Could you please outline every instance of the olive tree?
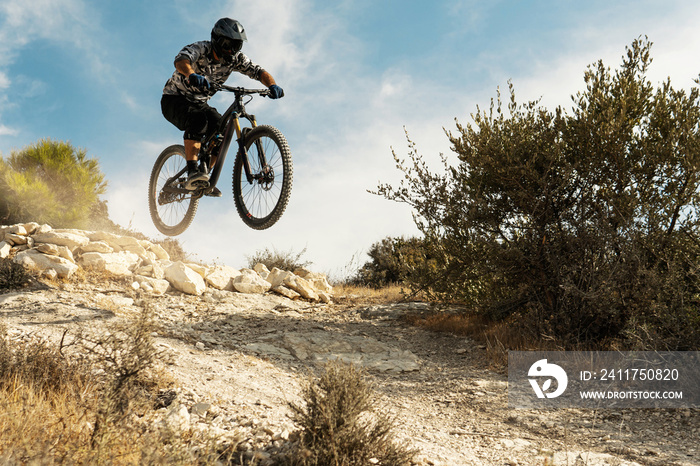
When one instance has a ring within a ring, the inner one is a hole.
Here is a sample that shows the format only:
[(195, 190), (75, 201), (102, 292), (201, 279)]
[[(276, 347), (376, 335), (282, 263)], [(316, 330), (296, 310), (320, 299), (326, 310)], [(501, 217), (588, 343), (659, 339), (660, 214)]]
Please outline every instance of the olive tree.
[(573, 107), (569, 113), (560, 107), (551, 112), (535, 102), (517, 104), (512, 84), (505, 104), (499, 94), (487, 111), (477, 110), (469, 124), (456, 123), (456, 131), (446, 132), (458, 161), (453, 165), (443, 156), (444, 173), (431, 172), (411, 143), (408, 163), (393, 155), (405, 176), (400, 186), (380, 185), (377, 194), (412, 205), (419, 228), (438, 250), (439, 273), (422, 279), (439, 298), (461, 301), (497, 320), (518, 315), (518, 321), (529, 323), (533, 336), (552, 336), (572, 347), (582, 342), (608, 342), (614, 339), (639, 348), (658, 346), (680, 349), (697, 348), (700, 338), (698, 261), (700, 257), (700, 227), (698, 216), (700, 201), (700, 93), (696, 85), (688, 91), (673, 89), (669, 79), (654, 87), (646, 76), (651, 60), (651, 42), (641, 37), (627, 47), (620, 68), (613, 71), (600, 61), (588, 67), (584, 75), (585, 89), (572, 97)]
[(85, 150), (75, 148), (69, 143), (45, 139), (29, 146), (20, 151), (13, 151), (9, 157), (0, 160), (0, 223), (13, 223), (33, 221), (50, 224), (55, 227), (87, 227), (93, 211), (105, 210), (105, 206), (99, 199), (99, 195), (106, 191), (106, 183), (97, 160), (88, 157)]

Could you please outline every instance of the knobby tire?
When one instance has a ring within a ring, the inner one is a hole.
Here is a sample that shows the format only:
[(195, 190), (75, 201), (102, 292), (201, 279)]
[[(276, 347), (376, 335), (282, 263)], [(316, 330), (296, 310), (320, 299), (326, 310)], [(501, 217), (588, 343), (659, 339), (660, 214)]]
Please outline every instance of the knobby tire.
[(278, 221), (284, 212), (288, 203), (291, 192), (293, 173), (291, 152), (285, 137), (278, 129), (268, 125), (262, 125), (254, 128), (246, 133), (244, 143), (252, 173), (259, 174), (263, 169), (260, 164), (259, 153), (260, 149), (264, 150), (265, 157), (274, 177), (270, 176), (267, 180), (248, 182), (243, 164), (243, 160), (240, 155), (236, 157), (233, 174), (233, 191), (234, 201), (239, 215), (245, 224), (254, 229), (259, 230), (268, 229)]
[[(162, 233), (169, 236), (175, 236), (184, 232), (192, 222), (197, 210), (199, 198), (188, 194), (182, 194), (165, 196), (161, 193), (167, 181), (186, 166), (184, 146), (180, 145), (172, 145), (164, 150), (157, 159), (151, 173), (148, 196), (150, 214), (153, 222), (157, 229)], [(167, 200), (165, 204), (160, 202)]]

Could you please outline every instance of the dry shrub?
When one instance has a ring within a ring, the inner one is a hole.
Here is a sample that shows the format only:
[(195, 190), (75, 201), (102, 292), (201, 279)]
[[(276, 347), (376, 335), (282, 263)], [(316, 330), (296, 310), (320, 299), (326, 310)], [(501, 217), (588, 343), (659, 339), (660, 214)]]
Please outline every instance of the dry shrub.
[(161, 352), (156, 349), (152, 335), (155, 330), (155, 325), (150, 308), (147, 304), (145, 308), (136, 321), (116, 324), (111, 325), (106, 333), (95, 336), (80, 335), (79, 344), (109, 376), (108, 388), (111, 392), (113, 399), (118, 402), (115, 408), (119, 411), (125, 412), (131, 399), (143, 398), (159, 384), (153, 376), (156, 365), (162, 358)]
[(393, 430), (394, 426), (393, 421), (375, 410), (375, 394), (365, 379), (364, 374), (354, 366), (338, 362), (331, 362), (326, 365), (324, 373), (316, 380), (310, 377), (303, 389), (303, 396), (306, 406), (291, 405), (295, 421), (302, 429), (300, 446), (287, 460), (289, 465), (320, 466), (344, 466), (373, 464), (399, 466), (411, 464), (411, 460), (415, 453), (395, 440)]
[(269, 270), (276, 268), (287, 271), (293, 271), (298, 268), (305, 267), (311, 265), (311, 261), (302, 260), (303, 255), (306, 254), (306, 247), (297, 253), (290, 249), (289, 251), (280, 251), (273, 247), (272, 249), (267, 248), (257, 251), (252, 255), (246, 257), (249, 269), (260, 263), (264, 264)]
[(88, 383), (87, 371), (88, 367), (81, 362), (68, 360), (63, 356), (58, 348), (50, 347), (44, 340), (34, 339), (17, 343), (10, 340), (6, 328), (2, 327), (0, 331), (0, 389), (8, 390), (12, 384), (25, 384), (30, 385), (41, 392), (71, 392), (75, 390), (82, 390)]
[[(65, 336), (60, 344), (53, 344), (41, 339), (15, 340), (9, 338), (4, 327), (0, 329), (0, 464), (190, 464), (194, 462), (188, 442), (158, 428), (152, 409), (154, 399), (153, 394), (170, 380), (159, 379), (155, 370), (158, 356), (150, 340), (151, 323), (147, 315), (132, 324), (113, 328), (102, 336), (90, 338), (79, 336), (69, 344), (63, 344), (71, 338)], [(213, 457), (214, 453), (206, 450), (199, 457)]]
[(21, 265), (9, 259), (0, 259), (0, 290), (9, 290), (22, 288), (30, 283), (32, 279), (31, 274)]

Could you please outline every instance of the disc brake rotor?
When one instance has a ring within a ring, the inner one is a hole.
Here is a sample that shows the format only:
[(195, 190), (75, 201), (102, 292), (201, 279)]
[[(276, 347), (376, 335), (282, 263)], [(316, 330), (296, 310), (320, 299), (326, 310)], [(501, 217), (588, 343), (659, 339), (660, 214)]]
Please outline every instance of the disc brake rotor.
[(269, 191), (273, 187), (275, 179), (274, 169), (268, 165), (263, 168), (263, 169), (259, 176), (259, 184), (264, 190)]

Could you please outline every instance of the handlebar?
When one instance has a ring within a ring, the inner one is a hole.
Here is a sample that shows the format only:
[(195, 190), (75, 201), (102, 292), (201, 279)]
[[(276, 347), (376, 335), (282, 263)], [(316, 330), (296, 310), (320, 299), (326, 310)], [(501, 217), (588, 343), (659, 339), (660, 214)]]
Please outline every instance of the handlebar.
[(270, 96), (271, 93), (269, 89), (248, 89), (241, 87), (236, 87), (228, 86), (223, 84), (219, 85), (212, 84), (212, 88), (216, 91), (222, 90), (235, 93), (237, 95), (245, 95), (258, 94), (262, 96)]

